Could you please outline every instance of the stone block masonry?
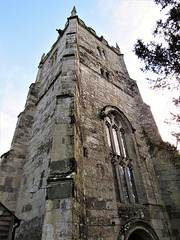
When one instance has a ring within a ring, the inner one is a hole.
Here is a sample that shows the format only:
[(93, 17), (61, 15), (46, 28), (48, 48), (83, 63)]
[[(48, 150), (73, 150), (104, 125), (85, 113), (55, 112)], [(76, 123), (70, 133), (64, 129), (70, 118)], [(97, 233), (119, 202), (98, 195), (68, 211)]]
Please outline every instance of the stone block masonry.
[[(111, 47), (103, 37), (98, 37), (93, 29), (87, 27), (83, 21), (79, 19), (74, 8), (63, 30), (58, 30), (59, 35), (48, 54), (42, 56), (36, 80), (30, 87), (24, 110), (19, 116), (12, 144), (11, 150), (2, 156), (0, 168), (0, 191), (1, 201), (22, 220), (21, 224), (16, 233), (16, 239), (57, 240), (128, 240), (145, 239), (156, 240), (161, 239), (170, 240), (176, 240), (180, 238), (178, 226), (179, 222), (179, 195), (177, 190), (179, 186), (179, 170), (171, 160), (172, 154), (165, 148), (161, 149), (157, 148), (163, 143), (149, 107), (143, 102), (135, 80), (131, 79), (118, 45)], [(33, 193), (30, 199), (30, 189)]]

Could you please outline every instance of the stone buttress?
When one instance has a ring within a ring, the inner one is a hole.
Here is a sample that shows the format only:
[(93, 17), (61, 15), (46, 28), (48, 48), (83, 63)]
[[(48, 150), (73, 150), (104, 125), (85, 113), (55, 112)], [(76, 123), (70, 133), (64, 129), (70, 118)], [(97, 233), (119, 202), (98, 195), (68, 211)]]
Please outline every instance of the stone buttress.
[(179, 240), (179, 195), (178, 191), (179, 181), (179, 165), (172, 161), (173, 155), (162, 141), (150, 109), (142, 100), (136, 81), (130, 78), (119, 46), (111, 47), (103, 37), (98, 37), (95, 31), (87, 26), (76, 14), (76, 10), (74, 7), (71, 15), (68, 19), (64, 29), (58, 29), (58, 38), (48, 53), (42, 55), (36, 80), (30, 87), (24, 110), (19, 116), (10, 151), (3, 155), (0, 165), (0, 195), (2, 203), (21, 219), (21, 224), (16, 233), (16, 239), (57, 240), (86, 240), (130, 240), (134, 239), (167, 240)]

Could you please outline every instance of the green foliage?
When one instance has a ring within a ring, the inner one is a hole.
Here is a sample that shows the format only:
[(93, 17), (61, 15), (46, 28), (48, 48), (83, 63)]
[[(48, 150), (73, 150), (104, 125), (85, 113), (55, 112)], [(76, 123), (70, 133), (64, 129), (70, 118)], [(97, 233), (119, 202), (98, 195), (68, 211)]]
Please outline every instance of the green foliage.
[(180, 29), (180, 4), (178, 1), (168, 0), (154, 0), (156, 4), (160, 4), (163, 10), (168, 8), (169, 10), (165, 17), (167, 17), (165, 21), (161, 19), (157, 21), (156, 26), (153, 32), (154, 37), (158, 36), (163, 37), (163, 43), (157, 43), (154, 41), (150, 41), (149, 43), (145, 44), (142, 39), (138, 39), (134, 47), (134, 51), (138, 58), (142, 60), (145, 66), (141, 69), (144, 71), (151, 71), (161, 76), (156, 80), (156, 87), (167, 87), (169, 84), (169, 80), (171, 80), (174, 76), (180, 85), (180, 80), (179, 76), (180, 72), (180, 33), (179, 35)]
[[(155, 3), (161, 5), (161, 11), (167, 11), (166, 18), (164, 21), (161, 19), (157, 21), (156, 26), (153, 32), (153, 37), (163, 37), (163, 43), (157, 43), (154, 41), (150, 41), (149, 43), (145, 44), (142, 39), (138, 39), (134, 47), (134, 51), (138, 58), (144, 63), (144, 67), (141, 70), (146, 72), (149, 71), (159, 75), (156, 80), (149, 79), (153, 83), (153, 87), (162, 89), (168, 87), (168, 89), (180, 89), (180, 76), (179, 78), (180, 71), (180, 2), (176, 0), (154, 0)], [(171, 113), (172, 118), (169, 123), (173, 123), (180, 127), (180, 115)], [(177, 130), (176, 132), (172, 132), (172, 134), (176, 139), (176, 144), (180, 143), (180, 131)], [(177, 113), (180, 106), (180, 97), (177, 99), (172, 99), (177, 109)]]

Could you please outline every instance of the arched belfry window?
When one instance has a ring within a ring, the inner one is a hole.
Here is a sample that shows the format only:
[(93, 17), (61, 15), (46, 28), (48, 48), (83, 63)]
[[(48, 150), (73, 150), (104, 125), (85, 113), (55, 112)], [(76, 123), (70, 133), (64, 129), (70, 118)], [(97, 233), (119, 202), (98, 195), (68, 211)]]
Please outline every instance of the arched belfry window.
[(126, 203), (136, 203), (138, 202), (135, 184), (134, 177), (134, 171), (133, 173), (134, 168), (135, 154), (134, 155), (132, 150), (133, 146), (132, 135), (133, 129), (130, 123), (122, 112), (121, 112), (114, 107), (106, 107), (102, 114), (104, 119), (106, 131), (107, 141), (109, 148), (113, 170), (115, 177), (115, 183), (117, 195), (117, 199), (121, 202)]

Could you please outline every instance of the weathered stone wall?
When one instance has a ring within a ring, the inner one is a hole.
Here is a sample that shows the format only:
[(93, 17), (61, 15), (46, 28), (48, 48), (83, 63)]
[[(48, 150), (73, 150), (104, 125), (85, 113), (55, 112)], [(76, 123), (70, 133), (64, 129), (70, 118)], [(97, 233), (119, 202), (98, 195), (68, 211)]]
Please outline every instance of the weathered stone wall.
[[(17, 207), (16, 210), (16, 214), (23, 220), (21, 224), (21, 228), (18, 229), (17, 234), (17, 239), (31, 239), (32, 235), (36, 239), (41, 239), (42, 229), (42, 220), (45, 209), (45, 198), (46, 194), (44, 189), (40, 189), (36, 186), (32, 187), (36, 192), (31, 199), (29, 192), (34, 183), (42, 187), (47, 186), (47, 178), (49, 174), (49, 165), (51, 157), (52, 140), (53, 136), (54, 117), (54, 111), (56, 104), (56, 96), (58, 93), (60, 87), (58, 83), (60, 80), (60, 74), (54, 75), (54, 70), (49, 67), (48, 72), (49, 70), (50, 80), (45, 81), (42, 74), (40, 79), (35, 84), (39, 85), (38, 92), (38, 98), (35, 104), (36, 109), (33, 118), (33, 123), (32, 127), (30, 131), (30, 138), (27, 143), (28, 149), (26, 156), (26, 162), (24, 166)], [(40, 68), (41, 73), (46, 72), (46, 64), (44, 70), (42, 65), (41, 70)], [(57, 58), (56, 66), (61, 59)]]
[[(166, 150), (157, 155), (153, 155), (147, 140), (147, 135), (157, 147), (161, 142), (161, 138), (149, 107), (142, 100), (136, 82), (130, 78), (118, 46), (111, 48), (103, 37), (98, 37), (93, 29), (89, 28), (73, 13), (68, 20), (64, 30), (59, 30), (59, 37), (48, 54), (42, 56), (36, 81), (30, 87), (24, 111), (20, 114), (13, 140), (11, 150), (3, 156), (1, 161), (0, 184), (1, 201), (11, 210), (15, 211), (18, 218), (22, 219), (21, 226), (17, 231), (16, 240), (26, 239), (61, 240), (79, 239), (102, 240), (127, 239), (133, 228), (141, 227), (150, 231), (154, 239), (177, 240), (179, 232), (179, 216), (178, 169), (170, 161), (171, 155), (166, 155)], [(129, 156), (133, 162), (133, 168), (138, 200), (135, 204), (130, 204), (121, 203), (117, 197), (112, 158), (109, 149), (104, 120), (101, 113), (108, 106), (114, 107), (124, 114), (132, 129), (128, 143)], [(29, 193), (32, 186), (35, 191), (31, 199)], [(47, 191), (42, 187), (49, 185)]]
[(173, 239), (177, 239), (176, 240), (180, 238), (180, 228), (179, 230), (180, 222), (180, 190), (179, 192), (180, 186), (180, 163), (175, 161), (177, 156), (175, 156), (175, 154), (171, 147), (166, 144), (166, 148), (165, 150), (163, 145), (162, 149), (157, 152), (152, 159), (154, 165), (156, 177), (157, 178), (159, 183), (160, 193), (161, 193), (165, 203), (167, 213), (168, 213), (170, 221), (171, 232)]
[(33, 121), (33, 116), (35, 109), (35, 103), (37, 99), (37, 87), (33, 83), (30, 88), (28, 96), (25, 110), (19, 115), (14, 135), (11, 146), (11, 150), (1, 156), (0, 169), (0, 198), (2, 203), (6, 205), (11, 211), (15, 211), (17, 202), (19, 188), (23, 171), (23, 167), (25, 163), (26, 159), (28, 142), (30, 138), (30, 133)]
[[(6, 206), (15, 211), (17, 216), (22, 219), (21, 226), (18, 230), (16, 235), (16, 239), (41, 239), (43, 226), (43, 239), (60, 239), (71, 238), (72, 234), (72, 217), (73, 195), (73, 183), (71, 175), (74, 171), (74, 103), (75, 81), (76, 80), (75, 69), (76, 37), (76, 18), (68, 20), (66, 27), (62, 34), (57, 40), (47, 55), (42, 57), (39, 67), (36, 83), (31, 85), (24, 111), (20, 116), (14, 136), (12, 150), (3, 156), (2, 166), (3, 170), (2, 175), (2, 201), (9, 199), (9, 204)], [(49, 189), (46, 202), (46, 190), (37, 187), (43, 187), (48, 184), (52, 186)], [(30, 190), (32, 187), (36, 191), (30, 199)]]
[(14, 211), (16, 204), (18, 195), (18, 191), (21, 179), (22, 170), (24, 162), (24, 159), (16, 157), (13, 150), (10, 150), (10, 151), (6, 153), (1, 157), (2, 159), (0, 165), (0, 198), (1, 202), (7, 206), (11, 211)]
[[(117, 53), (110, 48), (104, 40), (97, 37), (84, 26), (79, 25), (78, 30), (78, 43), (79, 71), (76, 96), (77, 100), (78, 124), (77, 138), (79, 147), (77, 157), (81, 164), (77, 165), (77, 173), (80, 169), (83, 180), (81, 188), (83, 191), (82, 198), (82, 205), (84, 208), (79, 209), (79, 219), (75, 224), (79, 224), (84, 230), (83, 234), (76, 235), (76, 239), (96, 239), (100, 238), (105, 239), (116, 239), (123, 223), (132, 218), (139, 217), (139, 211), (143, 210), (144, 218), (149, 224), (153, 226), (160, 238), (169, 239), (168, 226), (167, 224), (168, 218), (165, 214), (163, 203), (156, 179), (155, 174), (151, 160), (148, 156), (147, 151), (148, 148), (142, 138), (142, 127), (145, 126), (155, 135), (157, 141), (161, 140), (158, 131), (151, 113), (148, 109), (148, 115), (143, 114), (147, 106), (143, 103), (135, 81), (130, 79), (123, 61), (123, 55)], [(137, 159), (134, 159), (135, 163), (136, 179), (140, 204), (137, 205), (117, 203), (114, 186), (114, 182), (111, 164), (107, 142), (104, 123), (100, 116), (102, 109), (109, 104), (118, 107), (128, 118), (136, 130), (133, 137), (137, 155)], [(97, 49), (98, 48), (105, 53), (105, 58), (98, 56)], [(84, 221), (80, 224), (80, 217), (83, 211)], [(143, 119), (143, 125), (140, 124), (140, 119)], [(84, 204), (83, 199), (86, 199)], [(86, 208), (86, 213), (83, 209)], [(124, 210), (127, 213), (123, 214)]]
[(65, 33), (65, 44), (62, 59), (61, 87), (61, 88), (56, 97), (56, 104), (54, 116), (55, 116), (54, 121), (53, 136), (51, 157), (50, 170), (50, 175), (47, 182), (52, 186), (48, 190), (43, 226), (43, 230), (42, 239), (52, 240), (55, 239), (72, 239), (73, 233), (73, 222), (74, 186), (73, 182), (74, 170), (74, 97), (76, 82), (75, 66), (76, 46), (77, 40), (76, 38), (77, 18), (69, 18), (69, 24)]

